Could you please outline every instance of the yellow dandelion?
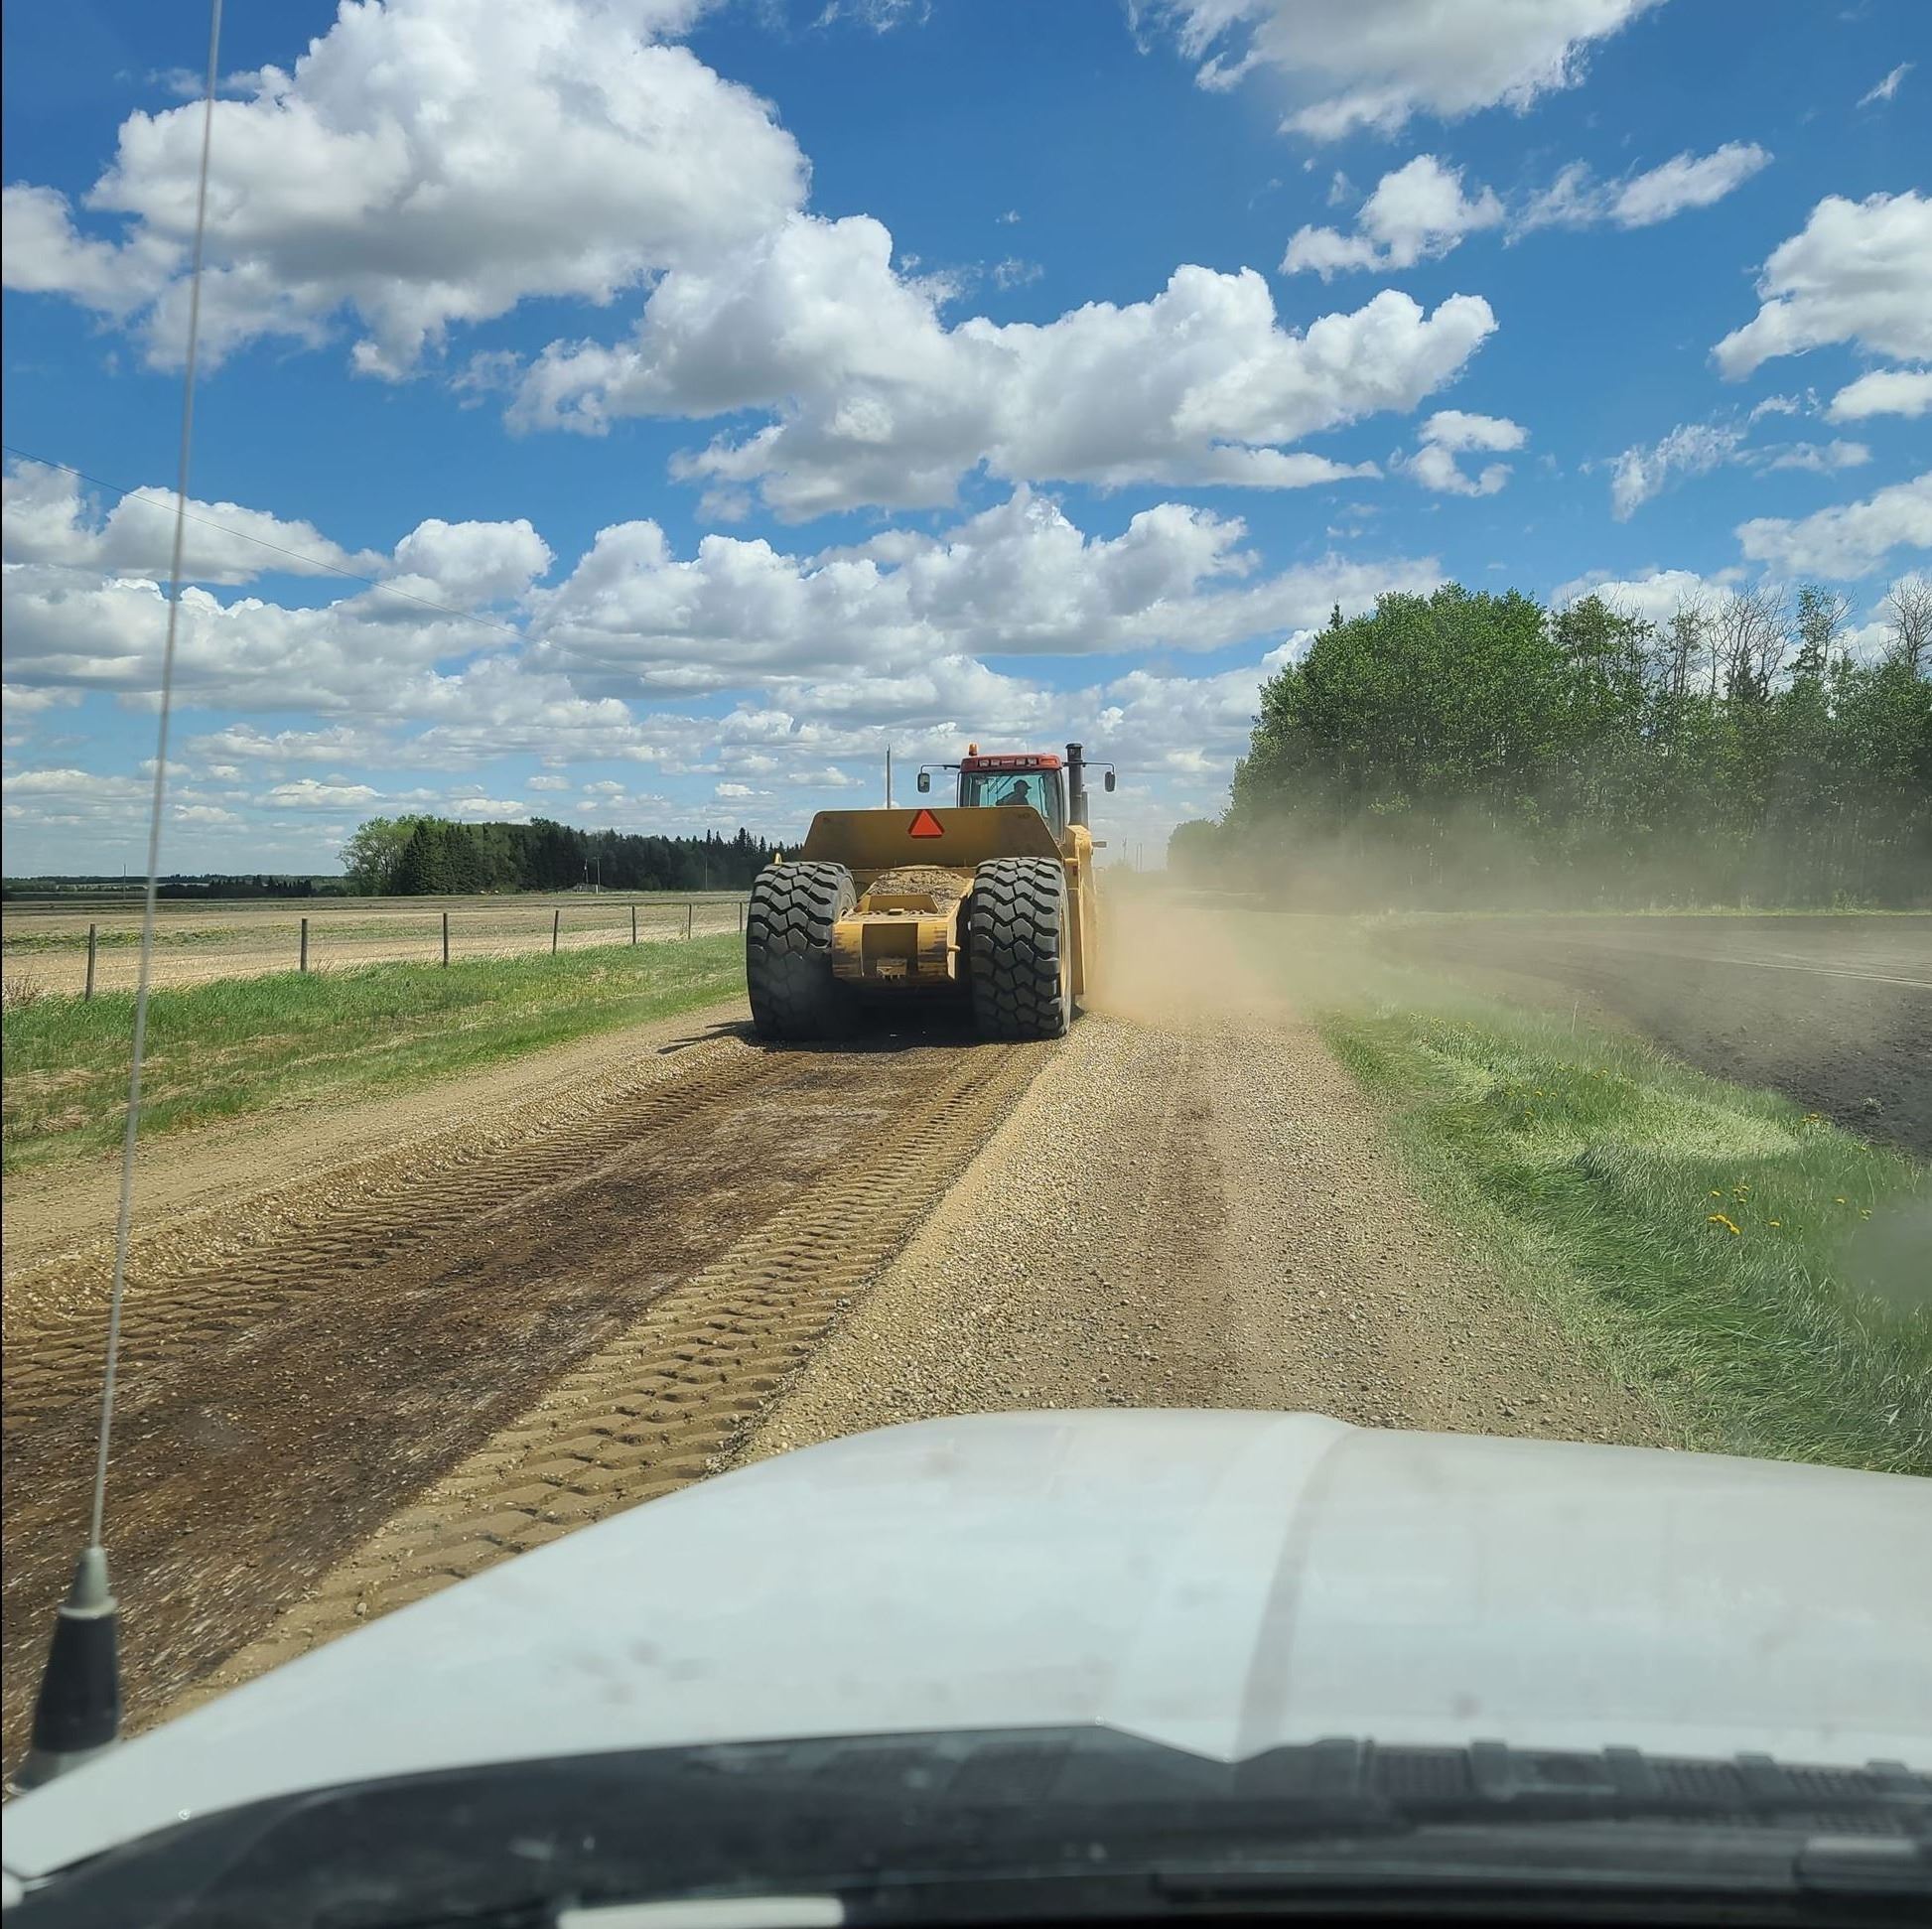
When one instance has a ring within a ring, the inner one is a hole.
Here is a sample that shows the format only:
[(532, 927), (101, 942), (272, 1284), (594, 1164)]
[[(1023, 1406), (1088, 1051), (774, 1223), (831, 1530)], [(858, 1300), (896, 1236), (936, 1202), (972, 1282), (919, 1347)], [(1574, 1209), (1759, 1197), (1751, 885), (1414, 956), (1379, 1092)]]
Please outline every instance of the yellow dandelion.
[(1733, 1235), (1740, 1235), (1740, 1229), (1736, 1224), (1723, 1213), (1712, 1213), (1707, 1216), (1707, 1222), (1721, 1225)]
[(1848, 1202), (1845, 1195), (1837, 1195), (1834, 1202), (1843, 1204)]
[(1773, 1219), (1767, 1222), (1768, 1226), (1773, 1229), (1780, 1229), (1781, 1223), (1779, 1220)]
[(1713, 1198), (1722, 1198), (1723, 1194), (1721, 1190), (1714, 1188), (1709, 1192), (1709, 1196)]

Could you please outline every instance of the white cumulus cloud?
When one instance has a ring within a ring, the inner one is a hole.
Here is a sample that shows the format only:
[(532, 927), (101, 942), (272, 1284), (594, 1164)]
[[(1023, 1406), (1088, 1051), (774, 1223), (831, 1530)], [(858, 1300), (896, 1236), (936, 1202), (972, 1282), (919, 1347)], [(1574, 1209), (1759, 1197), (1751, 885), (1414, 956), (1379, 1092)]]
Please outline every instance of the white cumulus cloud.
[(520, 598), (551, 565), (552, 552), (528, 520), (452, 523), (434, 517), (423, 521), (397, 545), (394, 555), (397, 586), (428, 599), (470, 606)]
[(375, 800), (379, 793), (367, 784), (339, 781), (325, 781), (305, 777), (275, 786), (267, 793), (266, 801), (278, 807), (328, 809), (367, 804)]
[(1701, 157), (1687, 152), (1646, 171), (1600, 181), (1585, 163), (1574, 163), (1562, 170), (1550, 187), (1504, 202), (1487, 186), (1465, 191), (1462, 172), (1426, 153), (1384, 177), (1358, 212), (1354, 231), (1305, 225), (1292, 238), (1281, 265), (1283, 272), (1314, 271), (1326, 279), (1350, 269), (1400, 270), (1449, 253), (1470, 232), (1507, 226), (1511, 238), (1549, 225), (1644, 227), (1722, 199), (1770, 162), (1768, 151), (1749, 143), (1730, 143)]
[[(214, 109), (202, 347), (208, 361), (266, 335), (320, 343), (345, 314), (360, 327), (353, 360), (365, 373), (401, 375), (454, 325), (498, 317), (532, 296), (605, 301), (661, 269), (766, 231), (805, 195), (805, 160), (763, 102), (657, 35), (681, 31), (699, 9), (688, 0), (345, 0), (334, 24), (289, 70), (263, 67), (242, 98), (222, 97)], [(82, 234), (64, 196), (32, 185), (6, 189), (7, 286), (64, 294), (117, 320), (138, 319), (157, 362), (180, 356), (203, 109), (199, 102), (127, 117), (114, 160), (83, 199), (86, 212), (117, 235)]]
[(1326, 279), (1338, 271), (1358, 268), (1403, 269), (1448, 253), (1469, 232), (1502, 224), (1505, 209), (1493, 191), (1481, 187), (1472, 196), (1463, 192), (1461, 170), (1448, 167), (1433, 154), (1423, 154), (1383, 177), (1357, 213), (1356, 232), (1345, 234), (1331, 227), (1305, 226), (1292, 237), (1281, 265), (1284, 274), (1312, 269)]
[(1702, 157), (1687, 151), (1647, 170), (1606, 180), (1598, 178), (1585, 162), (1573, 163), (1561, 170), (1550, 186), (1529, 196), (1512, 214), (1512, 229), (1518, 234), (1549, 226), (1585, 227), (1609, 224), (1629, 229), (1657, 224), (1682, 212), (1716, 204), (1771, 163), (1771, 153), (1754, 143), (1730, 142)]
[(1075, 654), (1143, 647), (1210, 649), (1320, 620), (1337, 600), (1352, 609), (1371, 605), (1379, 590), (1438, 581), (1434, 560), (1363, 563), (1333, 559), (1262, 576), (1240, 520), (1170, 502), (1140, 511), (1118, 537), (1094, 538), (1073, 524), (1056, 502), (1025, 490), (937, 537), (896, 530), (857, 547), (795, 556), (761, 541), (709, 534), (689, 559), (677, 556), (658, 524), (642, 520), (606, 529), (569, 577), (532, 601), (540, 635), (532, 659), (596, 693), (641, 687), (698, 694), (780, 678), (928, 678), (934, 660), (990, 654)]
[(1044, 324), (942, 323), (933, 290), (895, 272), (890, 233), (871, 218), (796, 218), (769, 240), (709, 272), (674, 271), (658, 282), (632, 340), (618, 346), (556, 344), (528, 370), (514, 415), (523, 425), (601, 430), (618, 416), (765, 413), (767, 422), (682, 458), (677, 473), (709, 485), (716, 504), (755, 488), (778, 514), (792, 520), (859, 505), (933, 506), (951, 502), (959, 479), (979, 465), (1003, 479), (1292, 487), (1366, 473), (1288, 446), (1301, 437), (1384, 410), (1406, 411), (1458, 372), (1496, 325), (1482, 298), (1455, 294), (1427, 314), (1408, 296), (1386, 289), (1358, 311), (1321, 316), (1301, 332), (1282, 326), (1264, 277), (1183, 265), (1154, 298), (1131, 304), (1093, 303)]
[(1932, 201), (1910, 190), (1897, 195), (1875, 194), (1859, 203), (1831, 195), (1817, 204), (1803, 229), (1779, 245), (1766, 260), (1756, 286), (1762, 305), (1753, 320), (1724, 338), (1713, 351), (1720, 370), (1727, 379), (1743, 378), (1767, 360), (1833, 343), (1849, 342), (1878, 355), (1922, 359), (1932, 355)]
[(1656, 224), (1687, 209), (1707, 207), (1725, 197), (1770, 163), (1770, 153), (1753, 143), (1731, 141), (1703, 157), (1685, 153), (1619, 184), (1610, 197), (1608, 218), (1626, 229)]
[(1872, 459), (1868, 445), (1853, 440), (1835, 439), (1825, 444), (1803, 442), (1780, 446), (1764, 453), (1763, 467), (1770, 470), (1788, 469), (1821, 473), (1834, 473), (1865, 465)]
[(1488, 464), (1473, 477), (1462, 471), (1455, 457), (1467, 451), (1504, 452), (1520, 450), (1527, 440), (1527, 432), (1512, 420), (1454, 410), (1434, 413), (1420, 428), (1418, 450), (1399, 465), (1411, 479), (1432, 491), (1469, 496), (1493, 495), (1505, 485), (1511, 473), (1508, 464)]
[[(162, 578), (169, 572), (176, 517), (174, 492), (145, 486), (122, 497), (103, 516), (72, 472), (23, 460), (9, 461), (0, 490), (0, 548), (9, 562), (57, 564)], [(184, 530), (184, 575), (192, 581), (235, 586), (270, 571), (307, 576), (342, 571), (366, 574), (382, 561), (368, 552), (349, 553), (304, 520), (289, 520), (229, 502), (189, 499)]]
[(1681, 608), (1714, 607), (1729, 592), (1724, 585), (1684, 569), (1653, 569), (1635, 577), (1618, 577), (1607, 571), (1590, 572), (1558, 586), (1551, 596), (1552, 607), (1561, 609), (1593, 594), (1619, 613), (1662, 625)]
[(1393, 133), (1419, 112), (1452, 119), (1498, 103), (1521, 110), (1542, 94), (1578, 83), (1589, 45), (1614, 33), (1661, 0), (1140, 0), (1133, 10), (1144, 23), (1170, 27), (1204, 85), (1223, 88), (1260, 69), (1285, 81), (1297, 99), (1285, 125), (1318, 140), (1338, 138), (1359, 127)]
[(1832, 420), (1843, 422), (1887, 415), (1915, 418), (1932, 409), (1932, 368), (1875, 369), (1854, 380), (1835, 394), (1827, 411)]
[(1865, 500), (1836, 505), (1800, 519), (1753, 518), (1740, 525), (1736, 533), (1745, 556), (1791, 577), (1816, 576), (1845, 581), (1870, 574), (1894, 548), (1932, 550), (1932, 474), (1931, 470), (1907, 482), (1881, 488)]

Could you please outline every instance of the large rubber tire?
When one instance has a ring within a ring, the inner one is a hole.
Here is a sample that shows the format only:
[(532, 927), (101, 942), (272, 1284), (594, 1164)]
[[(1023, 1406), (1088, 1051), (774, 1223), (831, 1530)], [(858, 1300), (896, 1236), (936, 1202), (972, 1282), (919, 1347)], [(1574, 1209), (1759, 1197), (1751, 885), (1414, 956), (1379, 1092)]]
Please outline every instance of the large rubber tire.
[(856, 905), (856, 894), (849, 870), (844, 865), (810, 862), (770, 865), (755, 880), (747, 917), (747, 984), (755, 1027), (759, 1036), (776, 1040), (816, 1040), (844, 1035), (853, 1019), (853, 994), (833, 975), (831, 949), (833, 925)]
[(1067, 896), (1064, 868), (1056, 861), (1043, 859), (997, 859), (978, 865), (968, 914), (968, 956), (975, 1024), (982, 1036), (1006, 1040), (1057, 1038), (1067, 1032), (1072, 1009)]

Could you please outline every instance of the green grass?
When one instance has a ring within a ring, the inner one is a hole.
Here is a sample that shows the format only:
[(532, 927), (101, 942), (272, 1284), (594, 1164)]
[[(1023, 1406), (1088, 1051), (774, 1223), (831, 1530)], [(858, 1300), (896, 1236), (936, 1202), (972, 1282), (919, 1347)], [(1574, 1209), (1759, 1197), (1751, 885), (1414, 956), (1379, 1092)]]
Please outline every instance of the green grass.
[[(384, 964), (310, 974), (285, 973), (156, 990), (151, 997), (142, 1119), (144, 1137), (260, 1112), (418, 1086), (592, 1033), (667, 1016), (727, 997), (742, 985), (742, 939), (726, 935), (682, 942), (438, 965)], [(100, 1153), (117, 1144), (123, 1131), (133, 996), (122, 992), (94, 998), (45, 997), (4, 1014), (4, 1164), (9, 1172)]]
[(1693, 1446), (1731, 1452), (1932, 1474), (1932, 1173), (1912, 1159), (1867, 1146), (1777, 1096), (1707, 1078), (1646, 1046), (1572, 1028), (1569, 1020), (1496, 1008), (1419, 1011), (1398, 1004), (1370, 1013), (1337, 1010), (1322, 1021), (1326, 1037), (1365, 1086), (1389, 1099), (1423, 1192), (1478, 1236), (1510, 1280), (1543, 1301), (1610, 1373), (1650, 1395)]

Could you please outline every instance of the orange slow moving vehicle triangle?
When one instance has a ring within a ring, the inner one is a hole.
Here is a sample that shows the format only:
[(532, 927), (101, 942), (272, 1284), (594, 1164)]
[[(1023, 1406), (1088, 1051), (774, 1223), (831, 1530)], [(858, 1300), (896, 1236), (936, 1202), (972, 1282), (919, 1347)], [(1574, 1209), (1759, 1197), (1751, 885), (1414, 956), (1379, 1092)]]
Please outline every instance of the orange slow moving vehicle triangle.
[(930, 838), (943, 836), (943, 826), (929, 808), (921, 807), (913, 818), (908, 829), (908, 835), (913, 838)]

